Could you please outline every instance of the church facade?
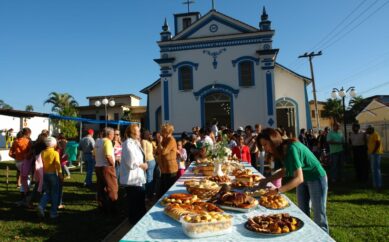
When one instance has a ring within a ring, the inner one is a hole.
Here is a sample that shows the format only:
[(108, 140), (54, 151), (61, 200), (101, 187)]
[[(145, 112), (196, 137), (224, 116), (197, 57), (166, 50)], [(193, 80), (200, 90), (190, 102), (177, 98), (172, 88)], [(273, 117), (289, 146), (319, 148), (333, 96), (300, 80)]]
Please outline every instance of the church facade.
[(174, 34), (172, 34), (166, 21), (162, 27), (161, 38), (158, 42), (160, 49), (160, 57), (154, 60), (160, 66), (160, 78), (140, 91), (147, 94), (147, 127), (152, 131), (159, 130), (162, 123), (169, 122), (175, 126), (175, 132), (190, 131), (192, 127), (197, 126), (206, 127), (216, 121), (221, 125), (234, 129), (248, 125), (260, 124), (264, 127), (283, 127), (296, 136), (300, 128), (311, 128), (309, 108), (307, 100), (307, 87), (310, 83), (310, 79), (294, 72), (276, 62), (278, 50), (271, 45), (275, 31), (271, 27), (271, 23), (264, 8), (257, 28), (225, 15), (213, 9), (203, 16), (198, 12), (191, 12), (174, 15)]

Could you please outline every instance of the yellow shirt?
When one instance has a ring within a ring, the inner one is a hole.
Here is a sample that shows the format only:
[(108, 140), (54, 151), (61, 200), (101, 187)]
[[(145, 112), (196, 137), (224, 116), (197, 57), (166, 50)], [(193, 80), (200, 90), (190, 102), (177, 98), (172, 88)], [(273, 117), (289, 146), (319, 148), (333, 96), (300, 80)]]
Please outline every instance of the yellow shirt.
[(62, 172), (60, 162), (59, 153), (52, 148), (46, 148), (45, 150), (41, 152), (41, 156), (43, 164), (43, 168), (45, 173), (55, 173), (59, 174)]
[(145, 154), (145, 160), (148, 161), (154, 160), (154, 150), (153, 145), (150, 141), (146, 140), (142, 140), (142, 147)]
[(383, 150), (381, 138), (377, 132), (375, 131), (374, 133), (369, 136), (368, 141), (368, 154), (373, 154), (376, 144), (376, 143), (378, 140), (380, 144), (378, 149), (377, 150), (374, 154), (383, 154)]

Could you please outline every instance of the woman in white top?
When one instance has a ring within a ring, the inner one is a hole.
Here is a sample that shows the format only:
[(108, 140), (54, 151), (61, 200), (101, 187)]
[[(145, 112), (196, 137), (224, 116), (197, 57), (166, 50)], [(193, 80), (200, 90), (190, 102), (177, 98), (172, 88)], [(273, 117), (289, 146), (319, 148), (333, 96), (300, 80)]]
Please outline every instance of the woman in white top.
[(144, 185), (146, 182), (145, 172), (149, 166), (145, 162), (145, 158), (143, 150), (139, 141), (140, 139), (140, 130), (138, 125), (134, 124), (128, 126), (125, 132), (126, 139), (122, 145), (122, 150), (120, 170), (120, 184), (125, 187), (128, 201), (128, 217), (129, 223), (134, 225), (146, 213), (145, 202), (145, 190)]

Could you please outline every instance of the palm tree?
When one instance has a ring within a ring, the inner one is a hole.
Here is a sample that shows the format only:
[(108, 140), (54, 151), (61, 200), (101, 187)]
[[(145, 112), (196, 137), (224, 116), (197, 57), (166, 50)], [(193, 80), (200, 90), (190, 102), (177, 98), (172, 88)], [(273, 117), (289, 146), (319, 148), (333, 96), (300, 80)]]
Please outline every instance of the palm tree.
[(367, 101), (360, 95), (355, 97), (354, 97), (349, 101), (348, 110), (346, 113), (346, 116), (348, 123), (351, 123), (356, 121), (355, 118), (363, 109), (367, 104)]
[(328, 98), (324, 106), (323, 114), (323, 118), (324, 117), (332, 119), (333, 122), (339, 122), (343, 120), (343, 114), (344, 116), (341, 100)]
[[(69, 112), (69, 110), (75, 109), (78, 105), (78, 103), (74, 98), (73, 96), (67, 93), (63, 93), (51, 92), (48, 99), (46, 100), (45, 100), (44, 104), (52, 104), (52, 111), (61, 115), (65, 115), (64, 112)], [(76, 115), (76, 112), (72, 113)]]
[(25, 109), (25, 111), (32, 112), (34, 111), (34, 109), (32, 105), (27, 105)]
[[(62, 116), (66, 116), (77, 117), (77, 110), (76, 108), (78, 105), (77, 101), (75, 100), (73, 96), (67, 93), (63, 93), (51, 92), (48, 99), (43, 104), (52, 104), (52, 111)], [(59, 120), (54, 122), (57, 127), (63, 133), (66, 138), (72, 138), (77, 136), (77, 130), (75, 121), (65, 120)]]
[(0, 109), (13, 109), (13, 107), (6, 103), (2, 100), (0, 100)]

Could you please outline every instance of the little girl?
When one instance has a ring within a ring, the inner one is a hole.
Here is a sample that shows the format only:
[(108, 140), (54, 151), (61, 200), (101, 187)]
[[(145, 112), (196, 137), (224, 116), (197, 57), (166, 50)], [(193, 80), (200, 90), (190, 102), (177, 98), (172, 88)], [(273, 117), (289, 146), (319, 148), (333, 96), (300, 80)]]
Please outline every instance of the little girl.
[(182, 141), (178, 141), (177, 144), (177, 160), (179, 169), (177, 174), (177, 178), (178, 178), (183, 174), (185, 173), (185, 167), (186, 169), (185, 162), (187, 159), (187, 155), (186, 151), (183, 147)]
[[(60, 140), (58, 143), (57, 151), (59, 154), (61, 167), (63, 175), (65, 175), (66, 172), (66, 179), (70, 179), (70, 173), (68, 168), (66, 165), (68, 161), (68, 156), (65, 152), (66, 144), (66, 140)], [(64, 207), (62, 199), (63, 197), (63, 183), (60, 182), (59, 185), (59, 189), (58, 198), (59, 204), (58, 209), (63, 209)]]

